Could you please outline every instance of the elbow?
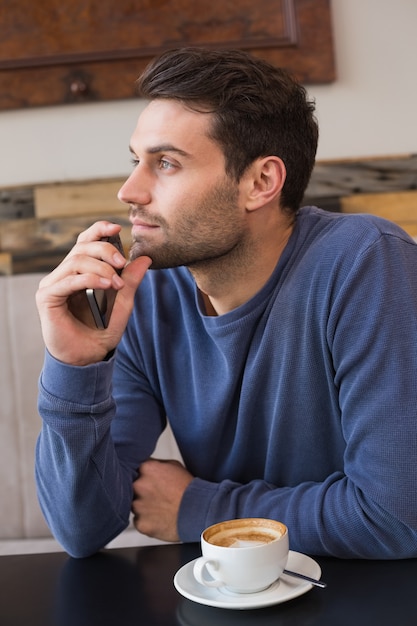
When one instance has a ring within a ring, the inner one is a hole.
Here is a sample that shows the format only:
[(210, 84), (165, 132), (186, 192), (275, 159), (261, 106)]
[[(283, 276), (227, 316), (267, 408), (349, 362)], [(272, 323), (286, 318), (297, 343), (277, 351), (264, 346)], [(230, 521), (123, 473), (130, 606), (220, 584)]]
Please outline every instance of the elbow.
[(120, 531), (114, 533), (108, 538), (104, 536), (100, 539), (96, 533), (94, 537), (87, 533), (74, 533), (55, 531), (52, 528), (53, 535), (64, 550), (70, 557), (77, 559), (81, 559), (90, 557), (94, 555), (104, 548), (114, 537), (118, 535)]
[(83, 559), (88, 558), (92, 556), (98, 552), (100, 548), (98, 549), (93, 549), (86, 546), (74, 545), (76, 544), (68, 545), (70, 544), (65, 545), (61, 544), (63, 548), (68, 555), (73, 558), (78, 559)]
[(83, 524), (78, 520), (71, 523), (68, 519), (59, 521), (56, 519), (52, 520), (45, 516), (46, 521), (53, 536), (67, 554), (71, 557), (77, 559), (89, 558), (104, 548), (112, 540), (121, 533), (127, 525), (120, 522), (115, 526), (109, 527), (94, 525), (91, 520)]

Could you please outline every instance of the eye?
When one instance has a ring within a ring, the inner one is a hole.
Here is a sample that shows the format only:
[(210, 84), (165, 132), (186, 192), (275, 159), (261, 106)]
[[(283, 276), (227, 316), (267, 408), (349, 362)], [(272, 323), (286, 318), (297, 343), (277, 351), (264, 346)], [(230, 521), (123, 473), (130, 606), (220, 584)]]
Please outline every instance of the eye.
[(139, 163), (139, 159), (137, 158), (133, 158), (132, 156), (131, 160), (131, 165), (132, 163), (133, 167), (136, 167)]
[(161, 170), (167, 170), (175, 168), (175, 166), (172, 162), (165, 159), (166, 158), (161, 158), (159, 161), (159, 166)]

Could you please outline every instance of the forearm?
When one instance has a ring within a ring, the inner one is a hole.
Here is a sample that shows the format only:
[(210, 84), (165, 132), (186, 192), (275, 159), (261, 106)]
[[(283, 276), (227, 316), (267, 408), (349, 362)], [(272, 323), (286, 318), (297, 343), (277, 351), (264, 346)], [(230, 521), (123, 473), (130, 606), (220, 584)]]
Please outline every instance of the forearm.
[[(116, 475), (110, 476), (110, 484), (101, 474), (92, 456), (86, 455), (85, 462), (81, 463), (79, 454), (75, 463), (71, 461), (71, 455), (63, 451), (59, 436), (45, 425), (38, 441), (36, 453), (36, 478), (39, 502), (46, 520), (54, 536), (68, 553), (74, 557), (85, 557), (95, 553), (121, 532), (128, 525), (131, 497), (131, 481), (128, 476)], [(103, 465), (115, 466), (109, 458)], [(117, 484), (117, 488), (110, 485)]]
[(289, 528), (291, 549), (305, 553), (343, 558), (374, 558), (397, 559), (417, 556), (417, 530), (370, 500), (343, 474), (335, 474), (323, 483), (306, 483), (293, 487), (277, 488), (270, 484), (260, 480), (243, 485), (229, 481), (224, 481), (218, 484), (197, 479), (188, 487), (181, 505), (179, 521), (180, 538), (184, 541), (196, 541), (202, 528), (221, 520), (239, 517), (270, 517), (284, 522)]
[[(46, 357), (44, 372), (40, 382), (39, 408), (44, 424), (37, 444), (36, 457), (36, 476), (39, 500), (46, 519), (53, 533), (67, 551), (74, 556), (86, 556), (98, 550), (122, 530), (128, 523), (132, 494), (132, 471), (122, 466), (117, 455), (110, 433), (110, 428), (115, 408), (110, 394), (112, 366), (108, 364), (87, 368), (67, 368)], [(58, 389), (58, 396), (52, 395), (47, 389)]]

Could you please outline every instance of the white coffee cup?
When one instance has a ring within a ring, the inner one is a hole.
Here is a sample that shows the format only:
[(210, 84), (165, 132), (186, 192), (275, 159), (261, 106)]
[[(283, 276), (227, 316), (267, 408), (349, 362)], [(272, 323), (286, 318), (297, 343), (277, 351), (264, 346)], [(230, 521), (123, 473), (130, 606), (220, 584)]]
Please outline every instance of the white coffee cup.
[(201, 536), (201, 547), (203, 556), (196, 560), (193, 568), (194, 576), (200, 584), (210, 587), (224, 587), (229, 591), (237, 593), (255, 593), (267, 588), (280, 577), (287, 563), (289, 548), (288, 528), (282, 523), (274, 520), (261, 518), (244, 518), (229, 520), (215, 524), (204, 530)]

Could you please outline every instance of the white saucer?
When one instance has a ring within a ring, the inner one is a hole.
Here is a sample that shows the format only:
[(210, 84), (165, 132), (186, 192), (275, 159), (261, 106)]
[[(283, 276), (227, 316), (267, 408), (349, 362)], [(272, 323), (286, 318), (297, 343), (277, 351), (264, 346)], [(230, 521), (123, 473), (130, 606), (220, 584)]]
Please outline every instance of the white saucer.
[[(223, 592), (218, 588), (207, 587), (196, 581), (193, 572), (194, 560), (181, 567), (174, 577), (174, 586), (181, 595), (197, 603), (213, 607), (231, 609), (254, 609), (282, 603), (301, 595), (312, 589), (312, 584), (289, 576), (284, 575), (267, 589), (260, 592), (249, 594), (235, 594), (228, 592)], [(317, 579), (321, 577), (321, 569), (318, 563), (311, 558), (298, 552), (290, 551), (287, 566), (289, 570), (295, 571)]]

